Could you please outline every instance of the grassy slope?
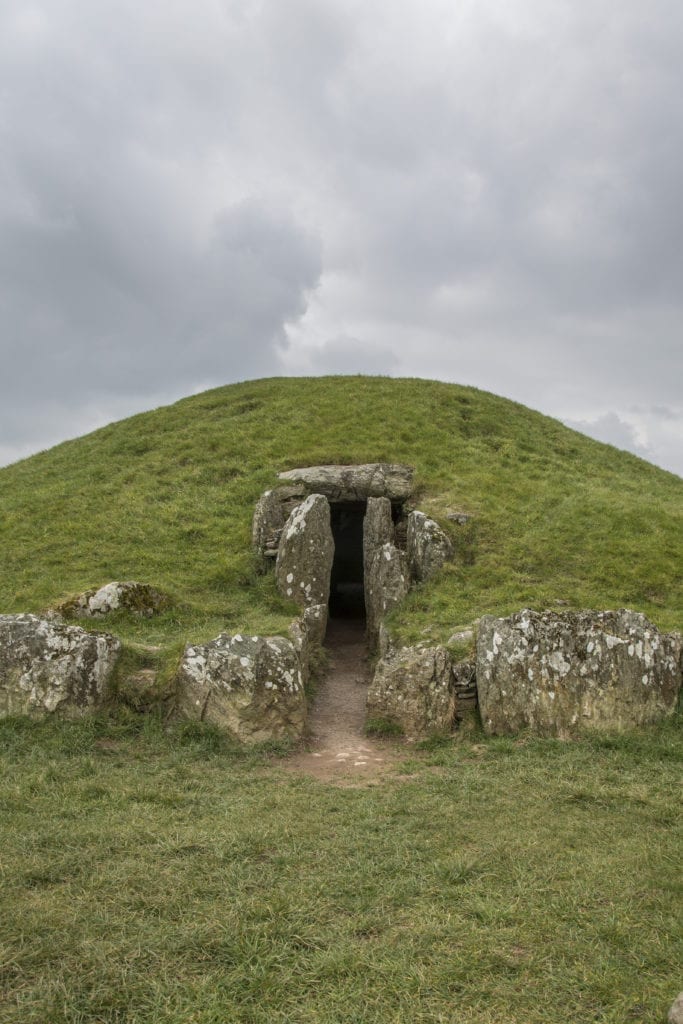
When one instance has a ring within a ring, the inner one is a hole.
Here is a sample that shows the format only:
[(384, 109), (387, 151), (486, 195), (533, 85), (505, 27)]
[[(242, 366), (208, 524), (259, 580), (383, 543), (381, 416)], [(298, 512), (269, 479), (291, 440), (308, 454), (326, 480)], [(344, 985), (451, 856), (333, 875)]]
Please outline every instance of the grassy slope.
[[(217, 389), (115, 424), (0, 471), (0, 607), (1, 611), (38, 610), (66, 595), (114, 579), (138, 578), (169, 589), (175, 597), (175, 608), (155, 623), (118, 622), (116, 628), (130, 637), (159, 642), (207, 638), (221, 629), (283, 630), (291, 611), (276, 595), (271, 577), (258, 577), (249, 551), (253, 502), (283, 468), (326, 462), (404, 461), (415, 466), (421, 507), (440, 518), (455, 539), (460, 558), (437, 581), (415, 591), (395, 623), (405, 639), (423, 636), (424, 629), (440, 639), (485, 612), (507, 613), (525, 606), (544, 607), (559, 599), (577, 607), (632, 607), (646, 612), (662, 629), (680, 628), (683, 623), (683, 481), (634, 457), (588, 439), (520, 405), (474, 389), (428, 381), (347, 377), (261, 380)], [(476, 518), (465, 528), (452, 526), (442, 519), (451, 508), (472, 511)]]

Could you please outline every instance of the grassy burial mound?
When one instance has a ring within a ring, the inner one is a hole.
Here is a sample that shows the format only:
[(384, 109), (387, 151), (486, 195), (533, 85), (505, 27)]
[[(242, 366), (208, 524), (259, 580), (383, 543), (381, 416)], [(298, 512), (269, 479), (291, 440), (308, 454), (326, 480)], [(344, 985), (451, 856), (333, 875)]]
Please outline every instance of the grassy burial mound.
[[(77, 593), (113, 580), (142, 579), (172, 596), (170, 606), (152, 621), (121, 614), (107, 626), (124, 637), (175, 649), (182, 640), (203, 641), (222, 631), (283, 632), (293, 611), (277, 594), (272, 575), (261, 573), (250, 549), (251, 518), (255, 501), (283, 469), (323, 463), (403, 462), (415, 467), (416, 501), (450, 532), (457, 558), (434, 580), (415, 589), (393, 620), (393, 628), (405, 642), (428, 637), (442, 641), (484, 613), (509, 614), (523, 607), (630, 607), (644, 612), (664, 631), (683, 625), (683, 480), (630, 455), (589, 439), (521, 405), (472, 388), (427, 381), (360, 377), (259, 380), (216, 389), (117, 423), (0, 470), (0, 611), (41, 611)], [(462, 526), (445, 518), (457, 510), (473, 516)]]
[[(226, 1020), (240, 1024), (447, 1024), (565, 1024), (662, 1022), (680, 987), (680, 727), (676, 717), (634, 733), (588, 736), (572, 744), (530, 737), (492, 738), (466, 729), (447, 741), (398, 748), (396, 767), (377, 785), (324, 785), (262, 749), (238, 749), (220, 732), (196, 722), (171, 722), (121, 709), (72, 721), (0, 720), (3, 918), (0, 966), (0, 1020), (13, 1024), (215, 1024)], [(402, 638), (444, 640), (482, 614), (550, 607), (631, 607), (645, 612), (662, 629), (681, 628), (682, 480), (508, 401), (472, 389), (423, 381), (357, 378), (258, 381), (219, 389), (134, 417), (0, 471), (0, 612), (39, 611), (114, 580), (144, 580), (170, 599), (155, 618), (120, 611), (87, 624), (123, 636), (129, 659), (154, 645), (171, 670), (183, 644), (227, 631), (284, 632), (297, 610), (282, 600), (250, 551), (253, 504), (280, 471), (309, 464), (397, 461), (416, 467), (417, 503), (449, 532), (458, 556), (395, 611), (392, 627)], [(472, 515), (462, 526), (446, 518), (452, 511)]]

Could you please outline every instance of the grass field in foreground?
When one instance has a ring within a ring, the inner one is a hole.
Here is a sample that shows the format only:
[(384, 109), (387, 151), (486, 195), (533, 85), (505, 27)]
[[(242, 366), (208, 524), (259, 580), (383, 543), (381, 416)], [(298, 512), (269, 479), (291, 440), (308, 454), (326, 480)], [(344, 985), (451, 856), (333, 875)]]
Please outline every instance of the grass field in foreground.
[(340, 789), (282, 772), (273, 753), (239, 753), (206, 728), (177, 726), (167, 734), (155, 719), (116, 717), (69, 723), (0, 722), (2, 900), (0, 1018), (3, 1024), (443, 1024), (664, 1024), (667, 1008), (682, 986), (680, 771), (683, 743), (676, 721), (635, 734), (576, 742), (485, 740), (475, 735), (421, 751), (408, 749), (398, 777), (374, 788)]

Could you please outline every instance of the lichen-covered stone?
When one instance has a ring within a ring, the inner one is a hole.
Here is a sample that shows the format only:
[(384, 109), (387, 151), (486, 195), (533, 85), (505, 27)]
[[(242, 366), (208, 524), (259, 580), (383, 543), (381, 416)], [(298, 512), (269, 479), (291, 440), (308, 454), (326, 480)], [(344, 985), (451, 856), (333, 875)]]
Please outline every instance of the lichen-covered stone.
[(420, 511), (413, 511), (408, 515), (407, 538), (407, 548), (408, 566), (411, 579), (419, 583), (432, 578), (453, 555), (453, 546), (449, 538), (437, 523)]
[(367, 575), (376, 551), (386, 543), (394, 543), (394, 530), (391, 503), (387, 497), (372, 497), (367, 500), (366, 510), (363, 522), (363, 551), (364, 573)]
[(318, 493), (309, 496), (292, 511), (281, 534), (276, 563), (276, 578), (281, 593), (302, 607), (317, 605), (327, 605), (329, 599), (331, 571), (334, 554), (334, 542), (330, 522), (330, 510), (328, 500)]
[(318, 662), (318, 655), (322, 647), (327, 626), (328, 612), (327, 606), (315, 605), (304, 609), (300, 617), (292, 622), (288, 630), (290, 638), (298, 655), (304, 683), (307, 683), (311, 675), (311, 662)]
[(255, 551), (262, 556), (266, 556), (267, 552), (276, 552), (281, 532), (286, 520), (284, 506), (276, 492), (268, 489), (258, 500), (255, 507), (252, 524), (252, 544)]
[(369, 689), (367, 701), (367, 719), (387, 721), (398, 725), (408, 737), (421, 737), (452, 731), (455, 713), (455, 699), (451, 685), (451, 663), (445, 647), (439, 646), (403, 648), (389, 654), (379, 662)]
[(393, 501), (403, 501), (412, 493), (413, 469), (405, 465), (397, 464), (378, 463), (357, 465), (328, 465), (298, 468), (278, 474), (279, 479), (303, 485), (309, 492), (321, 494), (334, 501), (351, 502), (363, 501), (371, 497), (385, 497)]
[(149, 584), (133, 581), (113, 581), (97, 589), (90, 590), (61, 604), (57, 610), (64, 614), (76, 617), (100, 618), (118, 610), (125, 610), (142, 617), (153, 617), (169, 605), (168, 597)]
[(77, 626), (69, 626), (33, 615), (0, 615), (0, 717), (25, 714), (37, 717), (53, 713), (68, 718), (79, 717), (101, 705), (108, 698), (112, 674), (121, 647), (119, 639), (106, 634), (89, 633)]
[(208, 644), (186, 647), (177, 675), (178, 709), (181, 716), (215, 724), (240, 742), (247, 744), (284, 739), (299, 739), (303, 733), (306, 720), (306, 703), (303, 678), (298, 654), (293, 642), (281, 637), (265, 637), (222, 634)]
[(366, 630), (369, 647), (371, 651), (377, 650), (381, 625), (386, 616), (407, 594), (409, 585), (405, 554), (391, 543), (385, 543), (375, 551), (364, 579), (366, 615)]
[(477, 645), (477, 690), (483, 726), (488, 734), (511, 734), (526, 728), (541, 736), (574, 737), (585, 728), (618, 730), (658, 721), (674, 711), (681, 683), (681, 635), (660, 633), (642, 614), (631, 611), (537, 612), (525, 610), (508, 618), (485, 616), (480, 620)]

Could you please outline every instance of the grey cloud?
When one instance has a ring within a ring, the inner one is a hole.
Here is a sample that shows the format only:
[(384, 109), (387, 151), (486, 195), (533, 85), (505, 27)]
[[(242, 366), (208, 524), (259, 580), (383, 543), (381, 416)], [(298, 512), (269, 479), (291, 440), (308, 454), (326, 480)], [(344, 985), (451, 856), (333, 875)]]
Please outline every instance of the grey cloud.
[(370, 345), (357, 338), (349, 336), (339, 336), (328, 340), (321, 346), (299, 353), (300, 363), (289, 363), (288, 372), (299, 373), (303, 371), (314, 374), (340, 374), (391, 375), (398, 365), (398, 360), (390, 349)]
[[(179, 396), (196, 386), (279, 372), (386, 372), (439, 377), (475, 384), (581, 422), (599, 423), (630, 446), (625, 409), (678, 406), (682, 366), (681, 331), (683, 127), (680, 120), (682, 7), (670, 0), (576, 3), (571, 0), (513, 0), (499, 5), (342, 0), (251, 0), (142, 7), (131, 0), (38, 0), (30, 5), (7, 5), (0, 14), (0, 304), (13, 382), (0, 387), (5, 425), (0, 443), (28, 436), (27, 409), (49, 408), (55, 434), (119, 400), (141, 407), (161, 395)], [(673, 465), (682, 423), (677, 413), (670, 422), (641, 414), (652, 456)]]
[(640, 443), (635, 430), (633, 426), (624, 420), (615, 412), (608, 412), (598, 417), (594, 420), (564, 420), (566, 425), (597, 440), (610, 444), (618, 448), (630, 451), (644, 458), (649, 458), (652, 454), (648, 446)]

